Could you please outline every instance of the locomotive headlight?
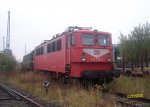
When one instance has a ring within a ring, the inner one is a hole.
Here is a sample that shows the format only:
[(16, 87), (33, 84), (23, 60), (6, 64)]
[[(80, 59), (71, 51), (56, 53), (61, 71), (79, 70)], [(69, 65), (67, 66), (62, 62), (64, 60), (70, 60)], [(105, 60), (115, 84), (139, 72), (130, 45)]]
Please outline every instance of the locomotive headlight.
[(107, 56), (107, 61), (111, 61), (112, 60), (110, 56), (110, 53), (108, 53)]
[(83, 62), (86, 61), (86, 57), (82, 57), (82, 60)]
[(83, 62), (86, 61), (86, 57), (84, 51), (81, 56), (81, 59)]
[(111, 58), (109, 57), (108, 56), (107, 61), (111, 61)]

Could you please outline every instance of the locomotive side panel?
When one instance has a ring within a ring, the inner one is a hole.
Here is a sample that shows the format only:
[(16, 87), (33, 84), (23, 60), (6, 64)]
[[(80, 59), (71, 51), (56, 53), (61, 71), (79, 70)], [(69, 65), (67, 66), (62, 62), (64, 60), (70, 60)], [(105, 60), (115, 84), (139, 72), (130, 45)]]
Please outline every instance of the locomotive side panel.
[[(65, 64), (65, 38), (66, 37), (62, 36), (58, 38), (50, 41), (45, 44), (38, 46), (35, 50), (35, 70), (41, 70), (48, 71), (59, 72), (63, 73), (64, 72)], [(44, 52), (41, 52), (42, 51)]]
[(55, 52), (51, 52), (47, 54), (47, 61), (48, 59), (47, 64), (47, 69), (48, 71), (52, 71), (57, 72), (64, 73), (65, 69), (65, 44), (64, 46), (65, 42), (65, 38), (66, 37), (62, 36), (57, 40), (61, 40), (61, 49), (60, 50)]

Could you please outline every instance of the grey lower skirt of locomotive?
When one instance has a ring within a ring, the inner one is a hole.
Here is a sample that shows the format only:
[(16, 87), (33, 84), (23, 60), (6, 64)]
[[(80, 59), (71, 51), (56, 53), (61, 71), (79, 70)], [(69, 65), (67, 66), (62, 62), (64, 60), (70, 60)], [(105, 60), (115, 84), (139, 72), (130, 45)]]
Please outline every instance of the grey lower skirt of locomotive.
[(85, 80), (87, 81), (85, 82), (89, 81), (93, 82), (91, 83), (100, 84), (105, 84), (103, 83), (107, 84), (111, 82), (115, 79), (120, 77), (121, 70), (119, 69), (114, 69), (112, 70), (111, 70), (107, 71), (109, 70), (105, 71), (107, 70), (95, 71), (83, 71), (82, 74), (81, 74), (84, 79)]

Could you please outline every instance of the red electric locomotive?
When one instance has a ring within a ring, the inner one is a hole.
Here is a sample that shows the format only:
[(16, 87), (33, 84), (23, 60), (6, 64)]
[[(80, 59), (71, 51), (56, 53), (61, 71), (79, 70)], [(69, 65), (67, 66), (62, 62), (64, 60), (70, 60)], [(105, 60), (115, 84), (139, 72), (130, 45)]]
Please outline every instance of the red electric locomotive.
[(66, 31), (61, 34), (59, 34), (54, 37), (50, 40), (45, 41), (34, 49), (34, 58), (35, 64), (34, 68), (36, 71), (41, 70), (42, 70), (56, 74), (57, 77), (62, 76), (67, 80), (70, 78), (75, 78), (86, 79), (101, 82), (105, 82), (103, 81), (109, 82), (113, 80), (113, 78), (116, 78), (120, 76), (120, 71), (114, 69), (113, 63), (112, 52), (112, 41), (111, 34), (107, 32), (102, 32), (97, 30), (93, 30), (89, 27), (78, 27), (74, 26), (76, 27), (68, 27)]

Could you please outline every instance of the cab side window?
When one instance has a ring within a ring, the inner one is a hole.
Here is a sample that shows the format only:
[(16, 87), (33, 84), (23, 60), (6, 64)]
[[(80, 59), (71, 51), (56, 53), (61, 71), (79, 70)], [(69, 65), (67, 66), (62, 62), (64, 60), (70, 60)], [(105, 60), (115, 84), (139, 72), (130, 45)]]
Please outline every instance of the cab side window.
[(52, 47), (50, 42), (47, 46), (47, 51), (49, 54), (52, 50), (51, 47)]
[(69, 49), (70, 46), (74, 46), (76, 42), (76, 37), (74, 32), (73, 34), (68, 36), (67, 39), (67, 46)]
[(71, 37), (72, 37), (71, 40), (71, 45), (75, 45), (76, 41), (76, 37), (74, 32)]
[(61, 39), (57, 40), (57, 51), (60, 51), (61, 49)]
[(68, 36), (67, 39), (67, 47), (69, 48), (71, 44), (71, 36)]
[(52, 42), (52, 52), (55, 52), (56, 50), (56, 42), (54, 42), (56, 41)]

